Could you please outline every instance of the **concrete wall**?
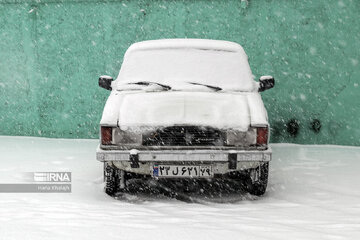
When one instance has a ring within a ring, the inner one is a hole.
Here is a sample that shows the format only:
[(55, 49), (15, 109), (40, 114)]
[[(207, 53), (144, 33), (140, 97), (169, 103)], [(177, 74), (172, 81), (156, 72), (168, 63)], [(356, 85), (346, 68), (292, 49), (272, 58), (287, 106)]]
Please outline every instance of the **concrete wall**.
[[(272, 75), (276, 78), (276, 88), (263, 94), (272, 127), (272, 142), (318, 143), (360, 145), (360, 132), (358, 124), (360, 117), (360, 70), (360, 0), (251, 0), (247, 1), (235, 0), (224, 1), (190, 0), (155, 1), (145, 0), (113, 1), (88, 0), (84, 1), (52, 0), (27, 1), (23, 0), (0, 0), (0, 135), (23, 135), (74, 138), (96, 138), (98, 134), (98, 124), (108, 92), (97, 87), (97, 77), (102, 74), (116, 76), (121, 66), (123, 54), (131, 43), (143, 40), (165, 38), (205, 38), (231, 40), (240, 43), (248, 54), (251, 67), (255, 76)], [(312, 122), (322, 126), (318, 132), (312, 130)]]

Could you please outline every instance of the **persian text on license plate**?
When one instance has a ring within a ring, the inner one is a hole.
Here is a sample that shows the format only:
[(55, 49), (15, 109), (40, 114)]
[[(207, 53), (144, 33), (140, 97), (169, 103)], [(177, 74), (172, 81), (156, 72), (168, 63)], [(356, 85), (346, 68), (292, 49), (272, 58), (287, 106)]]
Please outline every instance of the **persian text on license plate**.
[(159, 165), (155, 164), (153, 167), (153, 176), (156, 177), (175, 177), (173, 178), (180, 177), (201, 177), (199, 178), (208, 177), (212, 177), (213, 175), (212, 167), (210, 166), (205, 166), (183, 165)]

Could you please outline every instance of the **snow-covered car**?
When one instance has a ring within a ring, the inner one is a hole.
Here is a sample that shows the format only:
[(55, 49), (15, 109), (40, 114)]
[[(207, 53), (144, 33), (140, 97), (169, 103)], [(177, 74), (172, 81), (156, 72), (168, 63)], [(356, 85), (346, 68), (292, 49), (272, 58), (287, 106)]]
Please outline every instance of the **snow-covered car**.
[(273, 154), (269, 146), (269, 126), (266, 110), (259, 92), (274, 87), (274, 78), (270, 76), (262, 76), (258, 82), (255, 81), (248, 62), (248, 58), (242, 47), (237, 43), (225, 41), (196, 39), (166, 39), (140, 42), (131, 45), (125, 54), (119, 75), (115, 80), (108, 76), (100, 76), (98, 86), (112, 91), (105, 105), (100, 125), (100, 143), (97, 149), (97, 160), (104, 162), (105, 192), (111, 195), (119, 191), (126, 191), (129, 179), (138, 177), (158, 180), (164, 178), (173, 180), (206, 178), (210, 181), (214, 178), (226, 178), (243, 182), (248, 192), (255, 195), (261, 195), (265, 193), (268, 179), (269, 163)]

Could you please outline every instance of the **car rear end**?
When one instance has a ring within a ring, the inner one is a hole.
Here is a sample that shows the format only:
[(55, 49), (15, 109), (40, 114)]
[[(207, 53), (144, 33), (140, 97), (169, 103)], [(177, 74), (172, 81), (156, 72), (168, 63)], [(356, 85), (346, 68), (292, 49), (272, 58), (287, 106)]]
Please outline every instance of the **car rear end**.
[(131, 129), (123, 130), (116, 126), (101, 126), (101, 142), (97, 150), (97, 159), (100, 161), (110, 163), (122, 170), (139, 174), (146, 175), (156, 178), (212, 178), (236, 171), (241, 171), (258, 167), (262, 163), (268, 163), (271, 159), (271, 150), (268, 145), (269, 133), (269, 127), (267, 125), (249, 127), (247, 131), (242, 131), (218, 129), (212, 127), (196, 126), (174, 126), (151, 129)]

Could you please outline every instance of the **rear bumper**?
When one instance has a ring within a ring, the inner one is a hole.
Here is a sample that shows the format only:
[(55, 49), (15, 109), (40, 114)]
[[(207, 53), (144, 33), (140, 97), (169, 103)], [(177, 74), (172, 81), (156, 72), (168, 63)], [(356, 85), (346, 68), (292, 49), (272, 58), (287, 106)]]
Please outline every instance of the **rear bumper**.
[(225, 174), (234, 171), (240, 171), (246, 169), (258, 167), (261, 163), (265, 163), (270, 161), (272, 156), (272, 152), (271, 148), (260, 151), (253, 150), (249, 151), (243, 150), (215, 150), (211, 149), (203, 150), (134, 150), (105, 150), (98, 147), (96, 155), (98, 161), (111, 163), (118, 168), (130, 172), (148, 175), (152, 175), (153, 171), (153, 166), (156, 164), (181, 165), (211, 165), (214, 174)]
[(136, 161), (141, 162), (227, 162), (234, 159), (238, 162), (244, 161), (245, 162), (253, 161), (258, 162), (267, 162), (271, 161), (272, 151), (270, 147), (266, 150), (261, 151), (257, 150), (253, 150), (249, 151), (245, 150), (214, 150), (210, 149), (204, 150), (134, 150), (103, 150), (98, 146), (96, 153), (97, 160), (102, 162), (115, 161), (132, 161), (133, 156), (136, 155)]

